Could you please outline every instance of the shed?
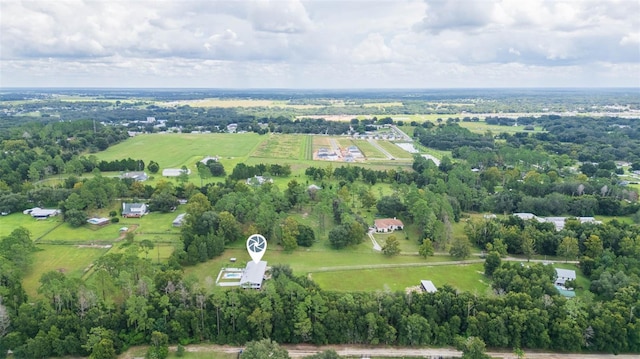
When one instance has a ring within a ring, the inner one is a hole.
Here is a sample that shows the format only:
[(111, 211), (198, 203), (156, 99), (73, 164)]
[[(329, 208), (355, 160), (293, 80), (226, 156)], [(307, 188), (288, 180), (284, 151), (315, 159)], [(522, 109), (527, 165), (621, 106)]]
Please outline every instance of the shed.
[(176, 227), (181, 227), (184, 221), (184, 217), (186, 216), (186, 213), (182, 213), (177, 216), (172, 223), (173, 226)]
[(433, 283), (429, 280), (421, 280), (421, 286), (422, 290), (426, 292), (431, 293), (437, 292), (437, 289)]

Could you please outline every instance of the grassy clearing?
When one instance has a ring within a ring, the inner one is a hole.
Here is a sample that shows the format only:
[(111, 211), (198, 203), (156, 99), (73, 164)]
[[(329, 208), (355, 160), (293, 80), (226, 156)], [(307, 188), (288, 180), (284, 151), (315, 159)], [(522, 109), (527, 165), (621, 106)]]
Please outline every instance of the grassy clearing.
[(116, 240), (120, 234), (118, 224), (110, 224), (97, 229), (93, 229), (86, 225), (79, 228), (75, 228), (66, 223), (64, 223), (47, 234), (40, 239), (38, 243), (52, 243), (56, 242), (63, 243), (71, 243), (108, 242)]
[(254, 133), (245, 133), (243, 134), (152, 134), (136, 136), (109, 148), (105, 151), (94, 154), (98, 159), (109, 161), (117, 159), (124, 159), (129, 157), (144, 160), (146, 164), (151, 160), (157, 161), (161, 168), (178, 168), (184, 165), (195, 168), (195, 163), (206, 156), (237, 157), (246, 157), (266, 138)]
[(303, 146), (301, 150), (301, 153), (299, 157), (300, 160), (313, 160), (313, 137), (310, 135), (305, 135), (304, 137)]
[(25, 290), (30, 297), (37, 296), (37, 289), (40, 285), (39, 280), (42, 275), (50, 271), (56, 270), (64, 272), (67, 276), (75, 278), (80, 278), (93, 262), (107, 252), (108, 249), (89, 247), (81, 248), (74, 245), (45, 245), (39, 244), (38, 248), (42, 250), (35, 253), (34, 256), (32, 269), (27, 273), (23, 280), (23, 285)]
[(314, 135), (312, 138), (313, 146), (313, 150), (314, 152), (321, 148), (331, 148), (331, 145), (330, 136)]
[(398, 146), (391, 142), (387, 141), (377, 141), (378, 145), (379, 145), (396, 158), (401, 159), (405, 159), (412, 160), (412, 154), (404, 150)]
[(420, 285), (420, 280), (431, 280), (438, 287), (448, 284), (457, 289), (474, 293), (485, 294), (489, 289), (488, 281), (481, 272), (483, 271), (483, 264), (478, 264), (395, 268), (373, 269), (360, 270), (356, 273), (351, 274), (344, 271), (313, 273), (312, 277), (323, 289), (341, 291), (371, 291), (382, 290), (401, 291), (408, 287)]
[(305, 136), (297, 135), (269, 134), (267, 140), (261, 142), (251, 154), (252, 157), (295, 159), (300, 159), (300, 152), (303, 147)]
[(21, 213), (13, 213), (9, 215), (0, 217), (0, 237), (4, 237), (10, 234), (14, 230), (19, 227), (23, 227), (29, 230), (31, 234), (31, 238), (34, 240), (38, 239), (46, 233), (62, 223), (62, 218), (59, 216), (54, 217), (44, 220), (36, 220), (29, 215), (25, 215)]
[(485, 133), (490, 130), (493, 134), (506, 133), (512, 134), (520, 132), (531, 132), (529, 133), (543, 132), (541, 128), (537, 127), (532, 131), (524, 131), (525, 126), (508, 126), (492, 125), (488, 124), (483, 121), (477, 122), (459, 122), (459, 125), (464, 128), (466, 128), (473, 132), (480, 133)]
[[(393, 257), (387, 257), (373, 250), (369, 239), (357, 246), (341, 250), (335, 250), (330, 248), (327, 240), (321, 240), (309, 248), (301, 248), (290, 253), (279, 250), (276, 244), (271, 244), (263, 259), (267, 261), (270, 266), (277, 264), (285, 264), (290, 266), (296, 275), (304, 275), (310, 272), (316, 273), (326, 271), (333, 271), (353, 267), (411, 265), (421, 266), (431, 263), (450, 261), (452, 257), (446, 256), (437, 256), (426, 259), (415, 255), (401, 255)], [(194, 276), (204, 283), (208, 277), (215, 278), (222, 267), (236, 267), (243, 268), (250, 259), (242, 242), (231, 245), (237, 248), (228, 248), (221, 257), (185, 269), (185, 274)], [(233, 257), (237, 258), (237, 262), (232, 264), (228, 261)]]
[(362, 140), (358, 139), (359, 140), (352, 140), (353, 144), (357, 146), (361, 151), (366, 158), (385, 158), (387, 157), (383, 154), (366, 140)]

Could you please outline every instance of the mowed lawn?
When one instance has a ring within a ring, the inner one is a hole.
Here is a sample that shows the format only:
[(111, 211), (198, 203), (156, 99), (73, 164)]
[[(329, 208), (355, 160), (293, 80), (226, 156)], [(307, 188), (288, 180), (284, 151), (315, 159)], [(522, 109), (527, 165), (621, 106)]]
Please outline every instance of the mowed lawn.
[(116, 240), (120, 235), (119, 229), (123, 226), (118, 223), (112, 224), (108, 224), (102, 227), (96, 227), (86, 224), (77, 228), (72, 227), (69, 223), (63, 223), (42, 237), (39, 242), (43, 243), (50, 242), (61, 242), (74, 243), (98, 241), (99, 242), (111, 242)]
[(105, 151), (94, 154), (98, 159), (109, 161), (129, 158), (141, 159), (147, 164), (152, 160), (157, 161), (161, 168), (178, 168), (184, 165), (190, 167), (206, 156), (235, 157), (247, 157), (266, 137), (254, 133), (232, 134), (178, 134), (168, 133), (166, 134), (148, 134), (136, 136), (109, 148)]
[[(356, 247), (340, 250), (328, 249), (323, 240), (310, 248), (299, 248), (291, 253), (280, 250), (276, 245), (270, 244), (262, 260), (267, 261), (269, 266), (283, 264), (291, 267), (295, 275), (306, 275), (312, 271), (315, 279), (316, 272), (329, 271), (350, 270), (348, 277), (358, 277), (360, 271), (369, 268), (403, 266), (424, 266), (434, 263), (453, 260), (450, 256), (436, 256), (425, 259), (416, 255), (400, 255), (392, 257), (388, 257), (372, 249), (369, 239)], [(251, 260), (245, 248), (234, 242), (234, 248), (227, 248), (222, 256), (194, 266), (185, 268), (185, 275), (193, 275), (202, 283), (206, 282), (207, 277), (215, 279), (221, 268), (226, 267), (244, 268), (247, 262)], [(230, 263), (230, 258), (237, 258), (235, 263)]]
[(473, 264), (410, 267), (369, 269), (354, 271), (338, 271), (311, 273), (312, 279), (325, 290), (348, 291), (373, 291), (380, 290), (401, 291), (409, 287), (419, 286), (421, 280), (431, 280), (437, 288), (447, 284), (461, 291), (467, 291), (481, 295), (487, 293), (490, 287), (489, 282), (482, 273), (483, 269), (483, 263)]
[(82, 248), (75, 245), (44, 245), (38, 244), (39, 251), (35, 252), (31, 269), (25, 276), (23, 280), (24, 289), (30, 297), (37, 295), (37, 289), (40, 285), (39, 280), (42, 275), (50, 271), (60, 271), (73, 278), (80, 278), (93, 262), (109, 250), (105, 248), (91, 247), (86, 247)]
[(31, 234), (31, 239), (36, 240), (62, 223), (62, 216), (57, 216), (44, 220), (36, 220), (29, 215), (25, 215), (21, 213), (13, 213), (7, 216), (0, 216), (0, 238), (9, 235), (14, 230), (20, 227), (28, 229)]

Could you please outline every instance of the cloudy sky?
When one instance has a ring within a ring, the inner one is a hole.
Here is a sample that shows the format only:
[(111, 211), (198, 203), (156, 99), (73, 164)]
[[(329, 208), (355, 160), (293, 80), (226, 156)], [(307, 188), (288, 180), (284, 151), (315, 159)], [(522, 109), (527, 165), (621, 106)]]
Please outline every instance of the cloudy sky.
[(0, 87), (196, 87), (219, 88), (417, 88), (504, 87), (640, 87), (640, 0), (347, 0), (172, 0), (69, 0), (0, 0)]

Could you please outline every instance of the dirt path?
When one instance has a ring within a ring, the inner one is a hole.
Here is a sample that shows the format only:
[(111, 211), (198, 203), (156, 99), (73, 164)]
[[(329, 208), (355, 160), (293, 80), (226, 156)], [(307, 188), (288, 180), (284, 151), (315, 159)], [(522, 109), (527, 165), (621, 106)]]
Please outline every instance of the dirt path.
[[(394, 347), (372, 347), (353, 345), (332, 345), (324, 346), (302, 345), (281, 345), (288, 350), (290, 358), (302, 358), (325, 350), (332, 349), (336, 351), (339, 355), (365, 358), (370, 357), (391, 357), (395, 358), (408, 357), (415, 357), (419, 358), (432, 357), (461, 357), (463, 353), (452, 348), (416, 348)], [(525, 351), (525, 357), (531, 359), (596, 359), (605, 358), (628, 359), (637, 359), (639, 355), (625, 354), (620, 355), (606, 354), (559, 353), (547, 352)], [(243, 347), (212, 345), (191, 345), (184, 348), (189, 352), (218, 352), (234, 354), (239, 352)], [(518, 357), (513, 352), (501, 351), (490, 351), (486, 353), (495, 358), (511, 359)], [(135, 357), (128, 352), (121, 355), (119, 359), (132, 359)], [(171, 351), (175, 351), (176, 347), (170, 347)]]

